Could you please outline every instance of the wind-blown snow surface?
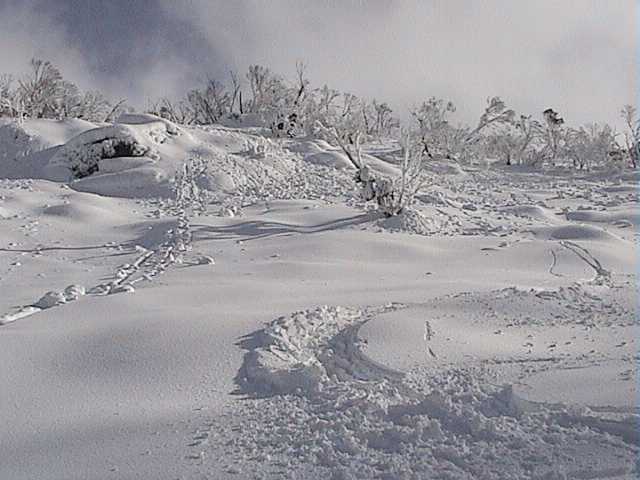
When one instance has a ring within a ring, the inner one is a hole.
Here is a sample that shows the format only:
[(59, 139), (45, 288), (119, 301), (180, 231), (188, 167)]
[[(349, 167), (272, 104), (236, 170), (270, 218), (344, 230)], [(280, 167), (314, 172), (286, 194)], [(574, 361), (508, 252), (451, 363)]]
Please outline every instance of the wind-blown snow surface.
[[(234, 478), (491, 479), (638, 478), (638, 453), (636, 260), (638, 200), (634, 174), (574, 176), (434, 165), (414, 211), (395, 219), (381, 219), (356, 199), (351, 172), (336, 151), (321, 141), (263, 141), (260, 129), (217, 127), (193, 129), (158, 124), (155, 118), (131, 117), (116, 127), (70, 122), (35, 122), (0, 132), (0, 254), (0, 479)], [(47, 164), (104, 132), (129, 132), (155, 155), (101, 158), (98, 171), (80, 180), (58, 183), (47, 179)], [(211, 167), (196, 180), (209, 199), (205, 215), (177, 218), (171, 199), (172, 176), (190, 155), (205, 159)], [(158, 176), (137, 176), (135, 185), (120, 180), (143, 168), (153, 168)], [(392, 175), (396, 167), (376, 159), (374, 169)], [(384, 157), (394, 159), (392, 145)]]

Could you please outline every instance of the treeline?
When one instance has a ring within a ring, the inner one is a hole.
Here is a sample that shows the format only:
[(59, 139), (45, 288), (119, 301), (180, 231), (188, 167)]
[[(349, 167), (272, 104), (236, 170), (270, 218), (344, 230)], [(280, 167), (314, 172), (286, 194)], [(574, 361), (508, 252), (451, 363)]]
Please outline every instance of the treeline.
[(51, 119), (78, 118), (96, 122), (110, 122), (124, 109), (125, 100), (114, 103), (110, 101), (99, 91), (81, 91), (79, 87), (72, 82), (64, 78), (60, 70), (50, 62), (39, 59), (32, 59), (30, 63), (30, 69), (28, 73), (18, 78), (10, 74), (0, 74), (0, 116), (9, 117), (20, 119), (27, 118), (44, 118)]
[[(210, 79), (202, 86), (189, 90), (178, 100), (163, 98), (150, 102), (147, 111), (182, 125), (208, 125), (232, 120), (240, 124), (249, 117), (272, 130), (274, 136), (323, 136), (330, 127), (346, 145), (353, 145), (356, 137), (362, 141), (385, 137), (400, 138), (409, 134), (421, 145), (422, 154), (431, 159), (446, 158), (462, 162), (472, 162), (487, 158), (498, 158), (508, 165), (553, 165), (567, 162), (579, 170), (605, 162), (624, 162), (636, 169), (640, 156), (640, 127), (636, 108), (628, 104), (620, 111), (626, 128), (620, 133), (604, 122), (572, 127), (552, 108), (546, 109), (537, 117), (510, 109), (500, 97), (489, 98), (484, 111), (474, 126), (455, 124), (450, 119), (456, 107), (452, 102), (432, 97), (412, 109), (410, 124), (402, 125), (387, 102), (369, 100), (325, 86), (313, 87), (307, 77), (305, 65), (298, 62), (295, 79), (289, 80), (263, 66), (252, 65), (242, 77), (232, 71), (226, 80)], [(19, 118), (80, 118), (97, 122), (110, 122), (126, 107), (124, 100), (114, 103), (97, 91), (82, 91), (73, 83), (63, 78), (61, 72), (48, 61), (32, 59), (29, 73), (20, 78), (9, 75), (0, 75), (0, 116)]]

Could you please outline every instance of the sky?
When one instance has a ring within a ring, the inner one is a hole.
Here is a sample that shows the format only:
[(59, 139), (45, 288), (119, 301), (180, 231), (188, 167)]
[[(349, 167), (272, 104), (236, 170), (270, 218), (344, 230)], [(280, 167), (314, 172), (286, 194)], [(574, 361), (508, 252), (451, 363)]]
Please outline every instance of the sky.
[(250, 64), (260, 64), (293, 79), (296, 61), (305, 61), (311, 85), (322, 85), (389, 102), (398, 116), (405, 117), (411, 108), (432, 95), (452, 100), (457, 106), (456, 118), (463, 123), (476, 122), (488, 96), (499, 96), (519, 113), (539, 115), (542, 110), (553, 106), (571, 125), (602, 120), (619, 126), (618, 113), (623, 104), (638, 102), (640, 0), (262, 0), (0, 0), (0, 72), (21, 74), (33, 56), (53, 61), (69, 79), (86, 89), (100, 89), (113, 99), (127, 98), (134, 106), (143, 107), (149, 99), (165, 96), (176, 98), (211, 77), (226, 80), (230, 70), (244, 72)]

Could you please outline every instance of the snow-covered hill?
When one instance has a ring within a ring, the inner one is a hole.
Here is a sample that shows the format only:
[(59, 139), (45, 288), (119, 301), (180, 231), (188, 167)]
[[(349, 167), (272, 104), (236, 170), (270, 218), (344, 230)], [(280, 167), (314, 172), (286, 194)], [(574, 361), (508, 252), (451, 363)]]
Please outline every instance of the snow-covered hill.
[[(638, 193), (634, 174), (612, 174), (606, 177), (510, 170), (495, 166), (467, 168), (447, 161), (431, 164), (413, 212), (386, 219), (358, 198), (351, 167), (339, 150), (318, 139), (269, 139), (257, 127), (221, 126), (186, 128), (150, 116), (126, 115), (113, 124), (41, 120), (0, 126), (0, 479), (136, 478), (491, 479), (637, 478), (639, 448), (636, 379)], [(367, 145), (365, 159), (374, 170), (389, 177), (398, 174), (396, 145)], [(186, 182), (197, 187), (186, 200), (174, 197)]]

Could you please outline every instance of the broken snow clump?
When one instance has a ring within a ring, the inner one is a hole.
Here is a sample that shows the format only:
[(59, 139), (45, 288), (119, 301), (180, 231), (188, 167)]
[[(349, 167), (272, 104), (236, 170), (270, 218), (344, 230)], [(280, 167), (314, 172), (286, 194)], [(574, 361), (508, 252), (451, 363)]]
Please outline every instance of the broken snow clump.
[(140, 167), (141, 163), (152, 163), (160, 158), (156, 147), (166, 142), (169, 138), (180, 134), (179, 128), (170, 122), (148, 114), (126, 114), (119, 117), (115, 124), (89, 130), (78, 135), (61, 147), (51, 159), (47, 167), (48, 176), (54, 180), (63, 181), (83, 178), (100, 171), (112, 173), (113, 169), (109, 164), (113, 161), (120, 165), (119, 170), (126, 170), (128, 165), (132, 168)]

